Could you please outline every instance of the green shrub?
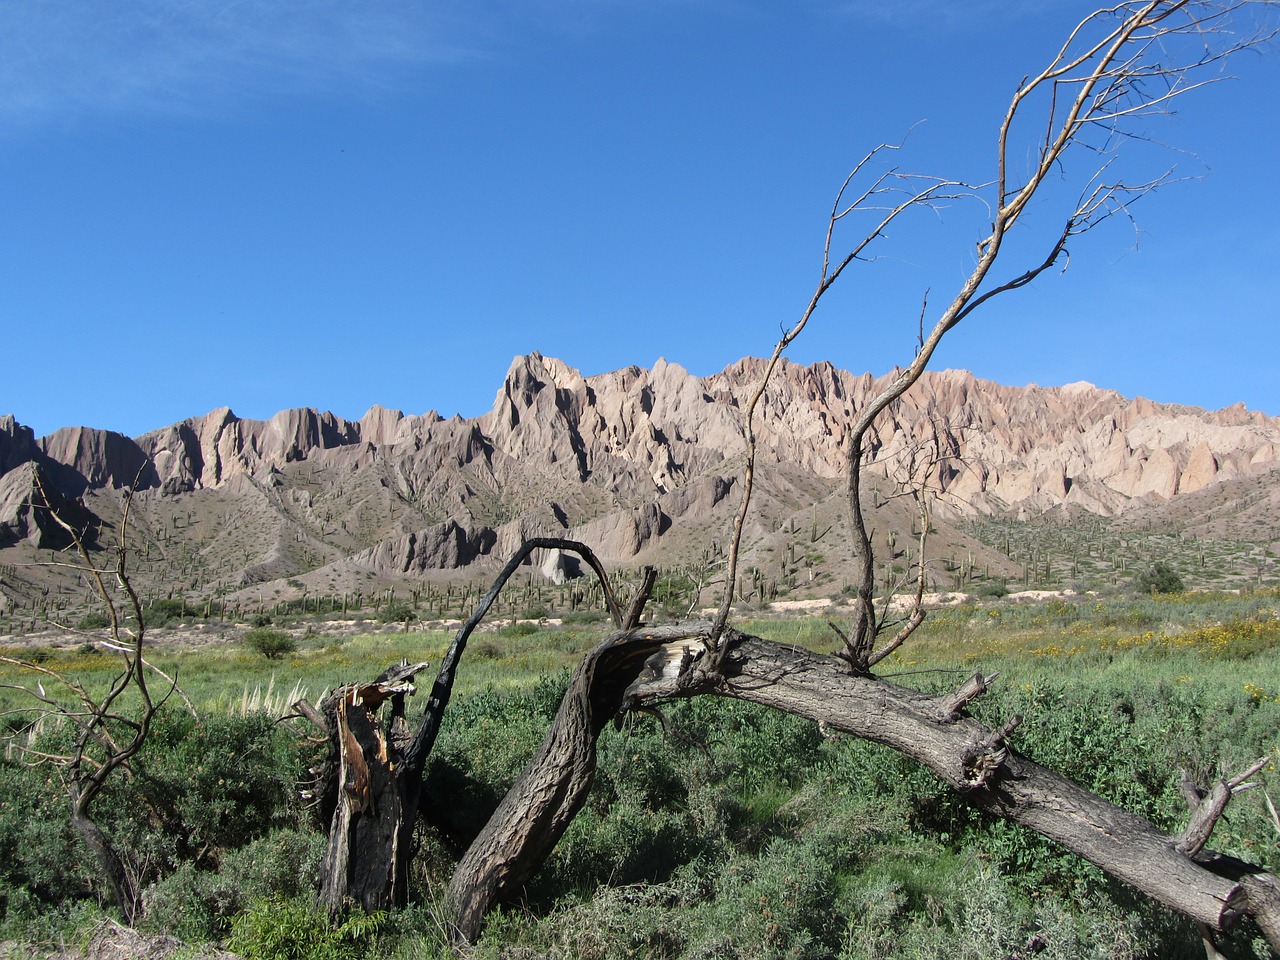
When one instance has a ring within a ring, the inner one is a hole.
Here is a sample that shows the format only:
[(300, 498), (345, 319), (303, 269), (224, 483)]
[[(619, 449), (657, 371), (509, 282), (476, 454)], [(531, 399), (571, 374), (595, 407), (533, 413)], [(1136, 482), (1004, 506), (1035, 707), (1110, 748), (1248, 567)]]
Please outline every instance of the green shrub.
[(532, 635), (540, 632), (543, 628), (534, 623), (524, 622), (516, 622), (507, 624), (499, 628), (498, 632), (503, 636), (512, 637), (523, 637)]
[[(7, 901), (5, 909), (11, 912), (30, 901), (48, 906), (91, 896), (94, 871), (91, 856), (75, 836), (69, 825), (69, 802), (58, 780), (50, 771), (7, 760), (0, 762), (0, 873), (0, 897)], [(39, 749), (56, 748), (52, 737), (45, 736), (34, 745)]]
[(376, 949), (377, 934), (388, 922), (385, 913), (355, 913), (339, 924), (331, 921), (326, 911), (317, 905), (310, 896), (256, 900), (247, 911), (234, 919), (226, 947), (246, 960), (361, 960), (381, 952)]
[(653, 601), (671, 612), (680, 612), (689, 608), (696, 600), (697, 584), (688, 577), (677, 574), (668, 574), (657, 579), (651, 594)]
[[(295, 777), (303, 765), (297, 740), (266, 716), (222, 717), (214, 715), (199, 723), (188, 713), (167, 708), (157, 714), (147, 745), (132, 763), (132, 777), (112, 779), (95, 804), (95, 818), (111, 838), (140, 884), (149, 885), (178, 869), (188, 869), (192, 878), (220, 862), (235, 862), (235, 851), (298, 820)], [(0, 917), (12, 914), (15, 925), (30, 911), (72, 915), (76, 902), (94, 903), (102, 880), (96, 861), (69, 826), (69, 803), (61, 784), (48, 768), (0, 760)], [(51, 754), (65, 753), (75, 730), (71, 724), (53, 728), (35, 741), (33, 748)], [(250, 889), (249, 869), (269, 870), (272, 847), (264, 844), (247, 860), (235, 883)]]
[[(0, 940), (5, 948), (14, 943), (37, 944), (72, 943), (87, 941), (91, 930), (104, 919), (104, 914), (95, 899), (83, 899), (54, 906), (22, 887), (8, 889), (0, 888)], [(39, 954), (15, 951), (0, 952), (0, 956), (13, 957), (44, 956), (43, 950)]]
[(198, 722), (187, 713), (168, 710), (154, 730), (139, 767), (152, 804), (171, 813), (166, 829), (179, 841), (183, 856), (202, 851), (209, 857), (240, 847), (276, 829), (294, 824), (298, 815), (295, 779), (302, 766), (297, 740), (262, 712), (242, 717), (212, 715)]
[(144, 903), (147, 926), (190, 942), (203, 942), (222, 938), (230, 932), (233, 918), (248, 909), (251, 903), (276, 897), (297, 898), (314, 891), (319, 885), (319, 864), (326, 841), (320, 834), (306, 834), (291, 830), (281, 830), (268, 835), (224, 856), (217, 872), (197, 869), (192, 861), (183, 862), (174, 873), (155, 884), (146, 893)]
[(382, 605), (378, 612), (378, 621), (382, 623), (406, 623), (418, 619), (416, 612), (407, 604), (401, 601), (391, 601)]
[(608, 618), (607, 612), (601, 609), (591, 608), (578, 608), (580, 609), (564, 614), (561, 619), (563, 624), (567, 626), (572, 625), (592, 625), (600, 623)]
[(110, 618), (104, 613), (96, 609), (85, 614), (76, 624), (77, 629), (84, 630), (91, 630), (102, 629), (110, 626)]
[(184, 619), (195, 615), (194, 609), (186, 605), (184, 599), (157, 599), (150, 602), (143, 610), (143, 618), (146, 625), (150, 627), (164, 626), (172, 621)]
[(256, 652), (269, 659), (279, 659), (297, 649), (296, 641), (288, 634), (279, 630), (262, 627), (256, 627), (246, 632), (242, 641), (247, 648)]
[(1161, 594), (1180, 593), (1185, 590), (1185, 584), (1177, 572), (1168, 563), (1158, 561), (1138, 574), (1134, 579), (1135, 590), (1142, 593), (1157, 593)]

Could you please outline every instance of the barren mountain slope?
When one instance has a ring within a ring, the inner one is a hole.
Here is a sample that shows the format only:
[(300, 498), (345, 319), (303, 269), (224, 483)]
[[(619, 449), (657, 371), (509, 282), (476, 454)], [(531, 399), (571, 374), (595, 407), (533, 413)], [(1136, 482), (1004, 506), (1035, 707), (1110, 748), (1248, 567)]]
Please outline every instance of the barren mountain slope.
[[(634, 367), (590, 377), (537, 353), (514, 359), (488, 414), (470, 421), (373, 408), (357, 421), (307, 409), (283, 411), (267, 421), (242, 420), (225, 408), (134, 439), (104, 430), (68, 427), (38, 441), (10, 416), (0, 420), (0, 560), (27, 563), (50, 545), (30, 519), (30, 493), (36, 476), (106, 522), (117, 516), (123, 487), (136, 487), (133, 550), (139, 574), (179, 590), (263, 593), (372, 591), (394, 583), (491, 570), (524, 536), (551, 534), (581, 538), (613, 565), (705, 563), (724, 542), (739, 489), (744, 435), (741, 408), (764, 363), (747, 358), (706, 379), (660, 359), (651, 370)], [(1214, 412), (1127, 398), (1083, 384), (1054, 388), (1000, 386), (951, 370), (926, 373), (916, 388), (887, 412), (868, 442), (879, 553), (889, 563), (911, 538), (909, 510), (892, 496), (908, 462), (925, 457), (937, 507), (935, 554), (1011, 571), (1013, 562), (962, 532), (968, 517), (1034, 517), (1063, 506), (1105, 516), (1164, 518), (1210, 535), (1243, 536), (1266, 523), (1280, 445), (1280, 422), (1238, 407)], [(841, 585), (844, 550), (842, 490), (849, 418), (885, 380), (853, 375), (825, 363), (805, 367), (783, 362), (759, 411), (760, 468), (746, 555), (754, 570), (795, 590), (831, 591)]]

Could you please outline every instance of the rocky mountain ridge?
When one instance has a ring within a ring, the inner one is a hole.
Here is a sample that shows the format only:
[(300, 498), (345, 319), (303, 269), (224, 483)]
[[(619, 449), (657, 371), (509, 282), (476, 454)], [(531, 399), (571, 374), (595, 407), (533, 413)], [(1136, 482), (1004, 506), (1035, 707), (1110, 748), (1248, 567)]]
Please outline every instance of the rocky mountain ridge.
[[(526, 535), (573, 535), (616, 565), (655, 559), (689, 563), (726, 532), (744, 452), (742, 408), (764, 365), (750, 357), (702, 379), (667, 361), (586, 377), (562, 362), (536, 353), (514, 359), (489, 412), (472, 420), (373, 408), (357, 421), (310, 409), (285, 410), (266, 421), (240, 419), (226, 407), (135, 438), (88, 427), (64, 428), (38, 440), (12, 416), (0, 417), (0, 556), (57, 545), (57, 532), (35, 521), (41, 487), (110, 524), (126, 487), (135, 489), (134, 520), (143, 554), (195, 589), (241, 590), (285, 580), (316, 590), (335, 589), (371, 579), (420, 577), (499, 561)], [(1280, 459), (1280, 421), (1238, 406), (1215, 412), (1124, 397), (1083, 383), (1059, 387), (1007, 387), (948, 370), (926, 373), (913, 390), (886, 412), (866, 443), (871, 473), (888, 492), (912, 463), (926, 462), (940, 521), (956, 525), (973, 516), (1035, 516), (1060, 509), (1114, 517), (1275, 469)], [(804, 366), (783, 362), (758, 412), (759, 499), (749, 534), (761, 560), (784, 524), (838, 530), (851, 415), (891, 377), (856, 376), (826, 363)], [(911, 523), (886, 497), (880, 532)]]

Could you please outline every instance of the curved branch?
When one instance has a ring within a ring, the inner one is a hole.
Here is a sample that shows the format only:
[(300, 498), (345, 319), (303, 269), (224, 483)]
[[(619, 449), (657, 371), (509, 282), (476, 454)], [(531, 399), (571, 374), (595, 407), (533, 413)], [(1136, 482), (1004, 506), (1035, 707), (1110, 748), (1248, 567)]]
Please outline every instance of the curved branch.
[[(404, 771), (402, 775), (408, 782), (419, 783), (426, 760), (434, 746), (445, 710), (450, 700), (458, 666), (471, 634), (487, 614), (506, 583), (532, 552), (538, 549), (558, 549), (578, 554), (595, 572), (599, 580), (615, 626), (619, 629), (623, 628), (624, 618), (605, 570), (593, 551), (585, 544), (567, 539), (539, 537), (526, 540), (504, 566), (469, 618), (461, 625), (443, 658), (419, 727), (404, 757)], [(415, 788), (411, 797), (415, 811), (419, 791)]]
[(1258, 867), (1209, 851), (1183, 852), (1176, 838), (1018, 753), (1008, 742), (1018, 717), (996, 730), (964, 715), (964, 709), (994, 678), (975, 675), (953, 692), (934, 697), (870, 676), (850, 675), (840, 660), (728, 630), (722, 639), (729, 652), (719, 676), (709, 676), (694, 667), (710, 644), (711, 622), (695, 621), (659, 628), (638, 628), (609, 636), (580, 663), (543, 744), (457, 866), (446, 897), (457, 935), (469, 941), (479, 934), (488, 909), (515, 895), (547, 856), (584, 800), (595, 770), (596, 741), (604, 725), (620, 710), (639, 709), (657, 700), (700, 695), (725, 696), (770, 707), (888, 747), (920, 762), (979, 808), (1039, 832), (1145, 894), (1213, 930), (1224, 930), (1245, 913), (1254, 917), (1274, 947), (1280, 946), (1280, 888), (1275, 877)]
[[(729, 633), (729, 651), (718, 683), (675, 685), (661, 679), (640, 680), (627, 692), (639, 701), (710, 693), (765, 705), (889, 747), (922, 763), (977, 807), (1041, 833), (1148, 896), (1218, 931), (1230, 926), (1244, 913), (1254, 916), (1275, 949), (1280, 948), (1280, 898), (1276, 898), (1277, 878), (1259, 868), (1206, 850), (1191, 856), (1178, 849), (1178, 838), (1161, 831), (1145, 819), (1121, 809), (1018, 753), (1005, 741), (1016, 721), (997, 731), (959, 714), (959, 707), (985, 689), (986, 678), (976, 677), (957, 693), (934, 697), (873, 677), (848, 675), (840, 660), (745, 635)], [(688, 643), (683, 639), (663, 649)]]

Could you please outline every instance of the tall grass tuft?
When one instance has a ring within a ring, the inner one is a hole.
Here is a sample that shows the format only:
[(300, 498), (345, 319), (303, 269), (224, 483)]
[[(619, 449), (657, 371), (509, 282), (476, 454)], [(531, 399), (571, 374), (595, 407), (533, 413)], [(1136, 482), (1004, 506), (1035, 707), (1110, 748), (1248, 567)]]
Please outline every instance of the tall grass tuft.
[(301, 699), (307, 698), (309, 692), (300, 680), (295, 680), (287, 695), (283, 689), (277, 690), (275, 686), (275, 677), (274, 672), (269, 678), (265, 690), (259, 683), (250, 690), (248, 683), (244, 685), (239, 701), (231, 704), (230, 715), (244, 717), (257, 713), (263, 713), (275, 717), (280, 717), (292, 712), (292, 705)]

